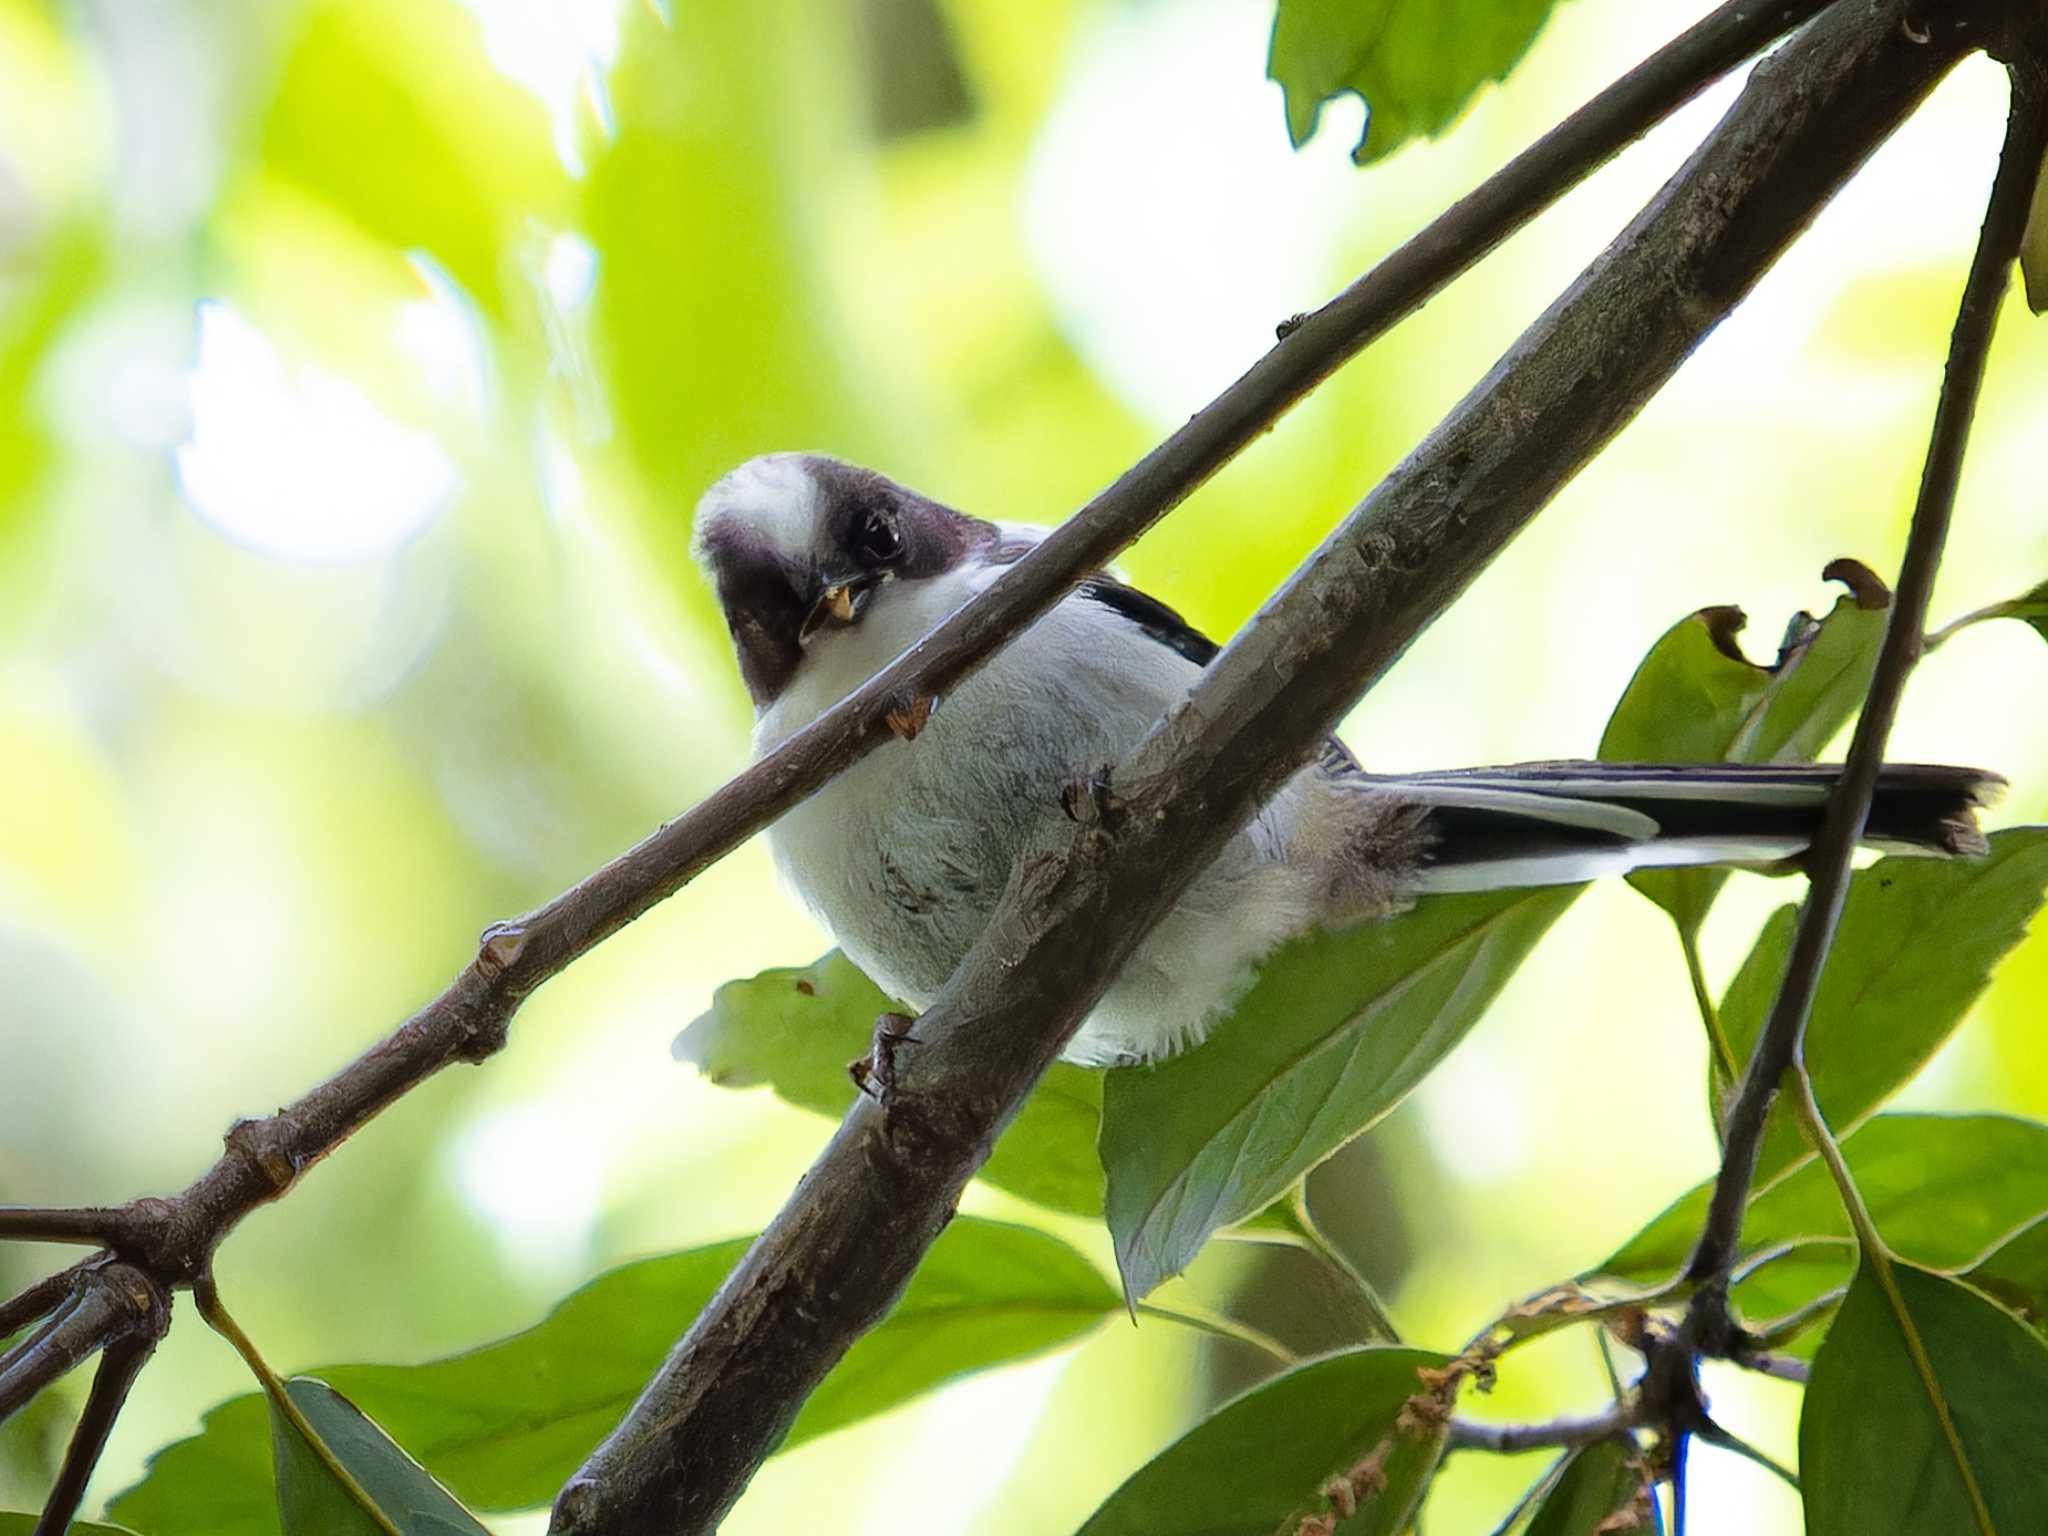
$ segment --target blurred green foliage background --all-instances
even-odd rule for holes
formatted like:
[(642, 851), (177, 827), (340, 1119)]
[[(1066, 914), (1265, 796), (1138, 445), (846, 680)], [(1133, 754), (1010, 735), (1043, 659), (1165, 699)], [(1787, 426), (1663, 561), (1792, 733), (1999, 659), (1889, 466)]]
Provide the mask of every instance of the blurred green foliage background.
[[(1296, 153), (1263, 66), (1271, 0), (760, 0), (749, 6), (604, 0), (0, 0), (0, 1200), (85, 1203), (174, 1188), (212, 1161), (227, 1122), (291, 1098), (441, 987), (486, 922), (534, 905), (708, 791), (745, 760), (747, 713), (710, 596), (686, 557), (690, 507), (711, 478), (756, 451), (811, 446), (854, 457), (978, 514), (1049, 522), (1070, 511), (1256, 358), (1283, 317), (1312, 306), (1704, 6), (1576, 0), (1446, 138), (1355, 170), (1356, 101)], [(1835, 554), (1896, 563), (1951, 311), (2004, 120), (2003, 78), (1982, 60), (1959, 72), (1643, 417), (1358, 710), (1348, 737), (1381, 769), (1587, 753), (1643, 649), (1686, 610), (1742, 602), (1763, 656)], [(827, 1135), (825, 1120), (701, 1083), (668, 1047), (721, 981), (827, 947), (750, 847), (535, 997), (497, 1062), (451, 1072), (401, 1103), (221, 1253), (222, 1291), (276, 1365), (417, 1359), (511, 1330), (607, 1263), (757, 1229)], [(1317, 1179), (1317, 1204), (1420, 1340), (1455, 1345), (1507, 1300), (1593, 1263), (1713, 1164), (1699, 1028), (1663, 917), (1618, 883), (1578, 902), (1471, 1039), (1399, 1115)], [(1726, 103), (1734, 83), (1677, 117), (1352, 367), (1129, 555), (1128, 572), (1218, 635), (1230, 632), (1668, 175)], [(767, 1532), (830, 1510), (847, 1531), (1060, 1531), (1243, 1373), (1232, 1347), (1121, 1320), (1077, 1352), (983, 1379), (773, 1461), (728, 1529)], [(2008, 596), (2047, 574), (2048, 333), (2015, 304), (1999, 336), (1936, 618)], [(2015, 781), (1994, 823), (2048, 818), (2048, 650), (2021, 626), (1991, 624), (1935, 654), (1909, 693), (1896, 755), (1987, 765)], [(2048, 1115), (2048, 939), (2037, 934), (1906, 1102)], [(246, 1379), (229, 1352), (184, 1315), (117, 1431), (101, 1494)], [(1220, 1254), (1184, 1283), (1307, 1346), (1338, 1336), (1308, 1263)], [(1693, 1486), (1701, 1529), (1789, 1529), (1797, 1501), (1747, 1464), (1702, 1451)], [(1522, 1417), (1590, 1401), (1600, 1367), (1578, 1336), (1517, 1357), (1493, 1402)], [(54, 1402), (0, 1435), (0, 1508), (33, 1505), (63, 1430)], [(1712, 1380), (1722, 1417), (1788, 1456), (1794, 1396), (1756, 1378)], [(1717, 985), (1786, 888), (1739, 876), (1705, 935)], [(1529, 1481), (1530, 1467), (1462, 1457), (1436, 1496), (1446, 1530)], [(2, 1250), (9, 1289), (54, 1255)]]

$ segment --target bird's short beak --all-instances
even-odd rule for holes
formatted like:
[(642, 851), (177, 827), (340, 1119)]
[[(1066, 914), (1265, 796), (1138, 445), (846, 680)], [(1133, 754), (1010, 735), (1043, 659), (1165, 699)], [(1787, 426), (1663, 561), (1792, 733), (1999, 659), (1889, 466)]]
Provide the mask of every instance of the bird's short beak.
[(858, 572), (842, 575), (822, 571), (817, 577), (814, 600), (799, 631), (799, 641), (805, 641), (826, 624), (850, 626), (858, 622), (879, 578), (872, 573)]

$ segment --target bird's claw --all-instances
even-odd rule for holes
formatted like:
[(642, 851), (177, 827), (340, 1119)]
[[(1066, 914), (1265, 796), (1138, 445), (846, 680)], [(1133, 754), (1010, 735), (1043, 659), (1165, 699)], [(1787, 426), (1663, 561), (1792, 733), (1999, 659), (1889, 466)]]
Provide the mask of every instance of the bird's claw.
[(1071, 778), (1061, 787), (1060, 802), (1063, 811), (1069, 820), (1085, 825), (1111, 826), (1122, 804), (1110, 787), (1110, 766), (1105, 764), (1092, 770), (1080, 773)]
[(937, 704), (936, 696), (919, 693), (910, 697), (908, 701), (888, 710), (885, 715), (885, 722), (893, 735), (907, 742), (915, 739), (926, 726)]
[(848, 1072), (857, 1089), (883, 1107), (887, 1107), (896, 1085), (896, 1055), (902, 1045), (919, 1043), (911, 1031), (915, 1021), (909, 1015), (887, 1011), (877, 1017), (869, 1055), (849, 1063)]

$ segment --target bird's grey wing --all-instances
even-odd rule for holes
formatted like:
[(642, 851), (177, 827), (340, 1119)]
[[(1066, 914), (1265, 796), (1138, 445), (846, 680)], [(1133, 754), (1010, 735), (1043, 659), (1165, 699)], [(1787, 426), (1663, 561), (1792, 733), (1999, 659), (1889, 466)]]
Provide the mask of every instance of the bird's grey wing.
[[(1079, 599), (1102, 606), (1130, 622), (1142, 635), (1201, 667), (1207, 667), (1222, 647), (1192, 625), (1175, 609), (1147, 593), (1105, 573), (1096, 573), (1079, 584), (1074, 595)], [(1363, 772), (1360, 763), (1335, 736), (1325, 738), (1319, 759), (1325, 770), (1335, 776), (1350, 776)], [(1030, 547), (1028, 543), (1014, 541), (1014, 560)]]

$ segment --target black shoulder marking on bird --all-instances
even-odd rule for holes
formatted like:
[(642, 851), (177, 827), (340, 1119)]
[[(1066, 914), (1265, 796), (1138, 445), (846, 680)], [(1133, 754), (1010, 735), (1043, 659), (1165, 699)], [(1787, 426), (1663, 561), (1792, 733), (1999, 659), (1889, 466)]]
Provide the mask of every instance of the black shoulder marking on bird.
[(1142, 592), (1099, 572), (1083, 581), (1076, 589), (1076, 595), (1111, 609), (1137, 625), (1147, 636), (1171, 649), (1198, 666), (1206, 666), (1221, 651), (1218, 645), (1193, 627), (1174, 609)]
[[(1222, 649), (1205, 635), (1191, 626), (1176, 610), (1141, 591), (1100, 573), (1079, 584), (1077, 595), (1106, 606), (1136, 624), (1143, 633), (1199, 666), (1206, 667)], [(1362, 765), (1342, 742), (1333, 737), (1326, 738), (1317, 757), (1325, 771), (1339, 778), (1363, 773)]]

